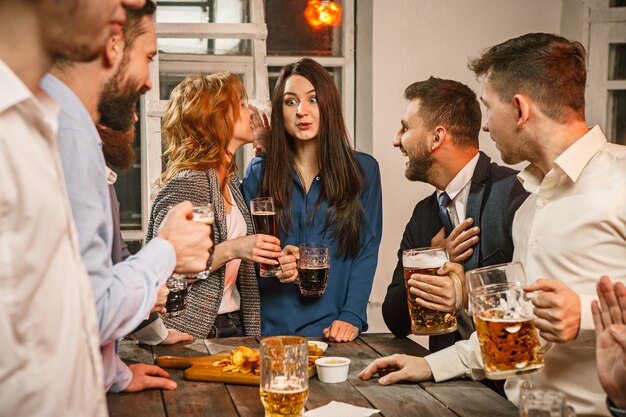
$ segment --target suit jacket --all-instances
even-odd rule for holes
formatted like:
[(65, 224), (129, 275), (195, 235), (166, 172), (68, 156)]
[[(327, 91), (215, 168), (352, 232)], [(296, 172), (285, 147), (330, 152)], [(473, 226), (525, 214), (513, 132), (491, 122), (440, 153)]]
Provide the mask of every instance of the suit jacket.
[[(466, 218), (470, 217), (474, 219), (474, 224), (480, 227), (480, 242), (474, 246), (474, 253), (464, 264), (465, 271), (512, 261), (513, 247), (511, 229), (515, 212), (528, 195), (516, 178), (517, 171), (492, 163), (487, 155), (481, 152), (472, 177), (466, 212)], [(417, 204), (407, 225), (398, 252), (398, 261), (382, 307), (383, 317), (388, 328), (398, 337), (404, 337), (411, 333), (411, 328), (402, 262), (402, 252), (406, 249), (430, 246), (432, 238), (443, 226), (438, 214), (438, 204), (435, 192)], [(470, 318), (464, 312), (457, 315), (458, 331), (448, 335), (430, 336), (430, 350), (435, 351), (451, 345), (457, 340), (467, 339), (473, 331), (473, 325)]]

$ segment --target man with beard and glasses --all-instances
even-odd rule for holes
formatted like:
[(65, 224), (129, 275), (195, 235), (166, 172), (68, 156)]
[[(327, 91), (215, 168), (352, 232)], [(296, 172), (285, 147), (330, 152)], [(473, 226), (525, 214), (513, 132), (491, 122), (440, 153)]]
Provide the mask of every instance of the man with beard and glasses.
[[(436, 192), (418, 203), (405, 230), (398, 253), (398, 261), (382, 307), (383, 317), (388, 328), (398, 337), (404, 337), (411, 333), (411, 327), (402, 261), (402, 252), (407, 249), (434, 246), (446, 246), (451, 261), (464, 264), (465, 270), (507, 262), (511, 260), (513, 250), (511, 227), (515, 212), (527, 195), (514, 176), (517, 172), (490, 162), (490, 158), (478, 150), (481, 121), (480, 105), (474, 92), (463, 83), (431, 77), (426, 80), (413, 83), (405, 89), (404, 96), (409, 101), (394, 143), (408, 159), (405, 174), (408, 180), (426, 182), (436, 188)], [(412, 294), (419, 305), (443, 311), (454, 311), (457, 306), (453, 280), (415, 274), (409, 282)], [(458, 330), (454, 333), (429, 337), (430, 351), (437, 351), (453, 344), (457, 340), (468, 338), (473, 331), (471, 319), (462, 311), (457, 314)], [(439, 272), (442, 276), (448, 273), (450, 266), (446, 264)]]
[[(125, 48), (121, 63), (117, 71), (104, 88), (99, 106), (100, 116), (100, 122), (97, 126), (98, 132), (102, 141), (102, 148), (106, 164), (105, 168), (110, 197), (113, 225), (112, 248), (111, 259), (114, 265), (132, 256), (121, 234), (119, 204), (114, 185), (117, 179), (117, 174), (111, 169), (126, 170), (131, 167), (135, 160), (135, 155), (133, 144), (135, 138), (136, 104), (139, 98), (147, 89), (137, 78), (130, 63), (130, 52), (136, 48)], [(167, 329), (160, 317), (158, 312), (152, 312), (147, 320), (145, 320), (129, 335), (142, 343), (153, 345), (162, 344), (174, 344), (180, 342), (193, 340), (193, 336), (173, 329)]]
[(0, 182), (2, 190), (0, 196), (0, 414), (4, 416), (107, 416), (96, 314), (89, 279), (81, 261), (57, 149), (57, 127), (58, 105), (38, 88), (40, 80), (58, 58), (87, 61), (100, 55), (108, 38), (119, 31), (126, 18), (125, 7), (141, 7), (146, 0), (123, 0), (75, 1), (32, 0), (28, 1), (0, 0)]
[(113, 391), (135, 391), (155, 387), (174, 389), (177, 384), (166, 378), (169, 374), (154, 365), (138, 364), (126, 366), (115, 353), (116, 340), (128, 334), (152, 311), (158, 294), (157, 311), (164, 305), (167, 290), (159, 291), (173, 271), (180, 273), (193, 273), (206, 269), (211, 244), (210, 227), (192, 221), (192, 207), (190, 202), (184, 202), (172, 208), (158, 234), (159, 238), (125, 261), (112, 265), (111, 254), (113, 236), (110, 197), (106, 181), (105, 164), (95, 123), (99, 118), (98, 106), (100, 97), (121, 64), (126, 50), (128, 67), (137, 83), (146, 90), (151, 87), (147, 65), (156, 52), (156, 34), (151, 18), (155, 9), (154, 3), (148, 2), (142, 9), (129, 11), (127, 23), (122, 28), (123, 34), (111, 37), (100, 57), (89, 63), (74, 63), (64, 62), (56, 66), (42, 81), (41, 87), (61, 103), (62, 110), (59, 120), (60, 152), (73, 215), (78, 233), (81, 255), (91, 278), (99, 320), (106, 389)]

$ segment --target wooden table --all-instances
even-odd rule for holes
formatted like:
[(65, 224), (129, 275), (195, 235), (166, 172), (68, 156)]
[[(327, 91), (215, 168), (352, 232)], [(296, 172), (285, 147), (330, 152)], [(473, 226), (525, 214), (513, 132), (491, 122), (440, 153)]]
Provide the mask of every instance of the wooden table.
[[(456, 380), (440, 383), (427, 382), (418, 384), (410, 383), (387, 386), (380, 386), (375, 378), (369, 381), (361, 381), (356, 377), (361, 370), (375, 358), (396, 353), (402, 353), (423, 356), (429, 351), (408, 339), (399, 339), (390, 334), (369, 334), (365, 333), (353, 342), (342, 344), (334, 343), (329, 346), (325, 356), (344, 356), (351, 359), (349, 378), (347, 382), (336, 384), (323, 384), (315, 376), (310, 379), (310, 394), (305, 408), (310, 409), (322, 406), (333, 400), (381, 410), (376, 417), (435, 416), (439, 417), (452, 416), (505, 416), (518, 417), (518, 410), (513, 404), (481, 384), (470, 380)], [(175, 391), (152, 390), (136, 393), (107, 394), (110, 417), (131, 417), (142, 416), (159, 417), (198, 416), (225, 417), (264, 417), (264, 412), (257, 387), (204, 382), (186, 381), (182, 379), (183, 370), (169, 369), (170, 375), (179, 384)], [(127, 342), (120, 343), (120, 356), (129, 363), (135, 362), (154, 363), (154, 358), (159, 355), (190, 356), (204, 356), (243, 345), (258, 347), (258, 341), (253, 338), (230, 338), (201, 340), (185, 345), (163, 346), (148, 346)]]

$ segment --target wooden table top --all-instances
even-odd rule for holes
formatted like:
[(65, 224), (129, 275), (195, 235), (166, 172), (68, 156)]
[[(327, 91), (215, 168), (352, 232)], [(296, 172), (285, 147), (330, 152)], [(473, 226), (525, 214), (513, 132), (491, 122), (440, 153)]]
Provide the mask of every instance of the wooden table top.
[[(505, 416), (518, 417), (518, 410), (513, 404), (476, 381), (466, 380), (455, 380), (441, 383), (427, 382), (418, 384), (405, 383), (381, 387), (375, 378), (367, 382), (357, 378), (358, 373), (375, 358), (396, 353), (402, 353), (420, 356), (428, 354), (427, 350), (408, 339), (400, 339), (390, 334), (371, 334), (365, 333), (352, 343), (331, 343), (325, 355), (349, 357), (351, 361), (348, 381), (337, 384), (323, 384), (315, 376), (310, 379), (309, 396), (306, 406), (307, 410), (322, 406), (333, 400), (381, 410), (375, 417), (435, 416), (439, 417), (454, 416)], [(157, 417), (200, 416), (223, 417), (264, 417), (264, 412), (258, 387), (183, 380), (183, 370), (168, 369), (170, 375), (179, 385), (174, 391), (150, 390), (137, 393), (107, 394), (110, 417), (129, 417), (144, 416)], [(193, 357), (213, 354), (242, 345), (258, 347), (258, 341), (251, 337), (217, 339), (198, 340), (188, 344), (169, 346), (147, 346), (125, 341), (119, 344), (119, 355), (129, 363), (135, 362), (154, 363), (155, 356), (166, 355)]]

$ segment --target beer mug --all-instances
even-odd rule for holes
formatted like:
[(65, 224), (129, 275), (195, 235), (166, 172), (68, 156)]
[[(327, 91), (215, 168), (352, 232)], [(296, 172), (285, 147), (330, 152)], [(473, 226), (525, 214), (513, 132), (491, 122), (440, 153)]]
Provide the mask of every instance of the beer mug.
[(187, 305), (188, 285), (186, 279), (195, 277), (193, 275), (174, 274), (166, 280), (166, 284), (169, 290), (165, 307), (166, 311), (163, 316), (167, 318), (176, 317), (183, 313)]
[[(411, 322), (412, 335), (434, 335), (450, 333), (457, 329), (456, 313), (449, 313), (435, 310), (418, 305), (415, 301), (415, 297), (411, 294), (408, 282), (412, 274), (420, 274), (437, 276), (437, 270), (443, 266), (448, 260), (448, 255), (445, 248), (437, 247), (427, 247), (414, 249), (404, 250), (402, 257), (407, 298)], [(440, 276), (441, 279), (451, 279), (447, 276)]]
[(305, 403), (308, 397), (308, 344), (305, 338), (297, 336), (277, 336), (262, 339), (260, 345), (260, 394), (265, 410), (265, 417), (297, 417), (303, 415)]
[(300, 292), (303, 296), (316, 297), (323, 295), (327, 286), (329, 274), (330, 265), (329, 246), (318, 244), (311, 243), (298, 246), (300, 257), (297, 262), (297, 266), (299, 281), (299, 288)]
[(213, 207), (211, 203), (200, 205), (193, 205), (193, 216), (192, 221), (206, 224), (211, 227), (211, 238), (213, 245), (209, 251), (209, 259), (207, 263), (207, 268), (203, 271), (189, 277), (189, 278), (204, 279), (208, 278), (213, 260), (213, 256), (215, 241), (214, 221), (215, 217)]
[(519, 417), (575, 417), (576, 413), (572, 407), (567, 405), (565, 393), (554, 390), (529, 389), (520, 391), (519, 410)]
[[(276, 216), (273, 198), (271, 197), (261, 197), (250, 200), (250, 210), (253, 222), (254, 228), (256, 234), (263, 234), (278, 237), (277, 230)], [(259, 264), (260, 272), (260, 277), (267, 278), (279, 276), (281, 270), (279, 265)]]
[(475, 327), (480, 345), (486, 377), (490, 379), (504, 379), (534, 372), (544, 367), (543, 355), (553, 344), (548, 344), (542, 349), (534, 323), (533, 305), (523, 288), (527, 283), (522, 263), (514, 262), (477, 269), (466, 273), (466, 278), (470, 291), (470, 302)]

